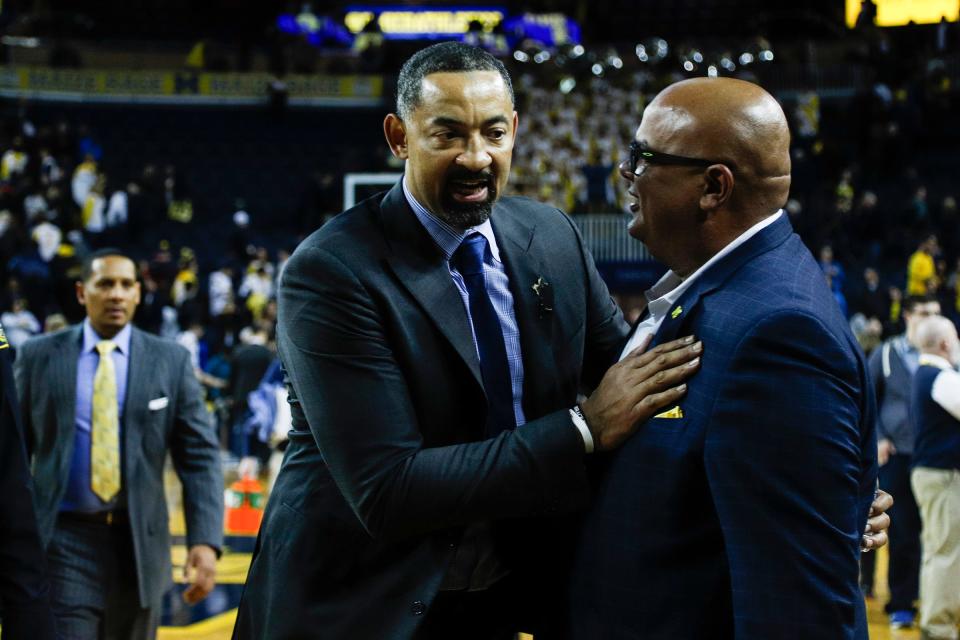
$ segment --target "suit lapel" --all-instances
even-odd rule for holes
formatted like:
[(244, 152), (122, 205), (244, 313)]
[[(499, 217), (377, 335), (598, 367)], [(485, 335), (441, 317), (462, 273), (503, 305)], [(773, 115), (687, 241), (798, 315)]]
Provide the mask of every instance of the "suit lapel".
[(555, 388), (554, 381), (556, 368), (553, 364), (553, 312), (541, 308), (543, 301), (534, 288), (534, 284), (553, 286), (553, 281), (538, 250), (535, 241), (534, 228), (526, 226), (522, 220), (498, 203), (491, 218), (493, 229), (509, 281), (510, 290), (513, 297), (513, 307), (519, 331), (524, 368), (524, 400), (541, 397), (533, 388)]
[(792, 234), (792, 227), (785, 213), (781, 213), (781, 218), (760, 231), (704, 272), (681, 296), (668, 312), (655, 337), (651, 346), (668, 342), (676, 338), (687, 317), (696, 307), (702, 298), (722, 285), (747, 262), (759, 255), (771, 250), (786, 241)]
[(462, 300), (451, 278), (445, 257), (416, 218), (405, 199), (401, 185), (399, 181), (387, 194), (381, 203), (381, 212), (384, 222), (387, 240), (393, 251), (388, 260), (390, 266), (403, 285), (420, 304), (424, 313), (431, 319), (439, 331), (450, 343), (468, 367), (478, 385), (483, 386), (478, 355), (474, 346), (472, 332), (468, 323)]
[(74, 327), (63, 334), (56, 353), (53, 358), (53, 376), (51, 382), (55, 396), (58, 438), (61, 444), (69, 443), (72, 448), (76, 421), (77, 379), (78, 360), (82, 346), (82, 324)]
[(151, 378), (147, 360), (145, 340), (143, 334), (137, 329), (133, 327), (131, 335), (126, 392), (124, 404), (124, 414), (122, 418), (125, 457), (128, 477), (131, 477), (132, 466), (140, 457), (130, 454), (140, 451), (141, 443), (140, 414), (147, 406), (149, 401), (147, 381)]

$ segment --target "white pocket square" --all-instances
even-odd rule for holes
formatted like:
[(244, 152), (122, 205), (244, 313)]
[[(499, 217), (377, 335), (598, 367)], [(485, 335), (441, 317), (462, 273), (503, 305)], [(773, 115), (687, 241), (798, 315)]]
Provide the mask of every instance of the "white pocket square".
[(150, 400), (148, 404), (148, 409), (151, 411), (156, 411), (161, 410), (167, 407), (169, 403), (169, 399), (166, 397), (161, 397)]

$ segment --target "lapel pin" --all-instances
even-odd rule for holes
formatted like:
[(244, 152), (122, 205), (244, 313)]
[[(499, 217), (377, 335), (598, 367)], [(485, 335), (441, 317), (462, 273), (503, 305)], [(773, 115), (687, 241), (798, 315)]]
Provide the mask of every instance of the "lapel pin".
[(678, 317), (683, 313), (683, 309), (682, 306), (678, 306), (672, 311), (671, 316), (672, 319), (676, 319)]
[(531, 286), (538, 299), (538, 315), (541, 320), (546, 314), (552, 312), (554, 303), (552, 289), (549, 283), (544, 280), (542, 276), (538, 276), (537, 281)]

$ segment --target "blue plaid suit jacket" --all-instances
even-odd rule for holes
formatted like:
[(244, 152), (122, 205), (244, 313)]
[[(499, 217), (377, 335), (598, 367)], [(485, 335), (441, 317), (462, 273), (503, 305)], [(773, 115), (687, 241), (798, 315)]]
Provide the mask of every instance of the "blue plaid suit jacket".
[(859, 542), (873, 495), (877, 473), (873, 399), (864, 359), (812, 256), (784, 218), (772, 224), (713, 267), (683, 295), (654, 340), (658, 343), (695, 333), (705, 344), (701, 370), (671, 417), (651, 418), (624, 446), (602, 461), (597, 496), (584, 523), (575, 557), (569, 597), (569, 632), (574, 638), (712, 639), (762, 640), (867, 638), (865, 615), (858, 583)]

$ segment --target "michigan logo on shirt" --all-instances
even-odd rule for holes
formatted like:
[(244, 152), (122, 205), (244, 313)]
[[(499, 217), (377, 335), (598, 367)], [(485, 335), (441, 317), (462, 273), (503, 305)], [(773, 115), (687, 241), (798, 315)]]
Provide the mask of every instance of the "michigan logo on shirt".
[(9, 344), (2, 326), (0, 323), (0, 349), (5, 349), (9, 348)]

